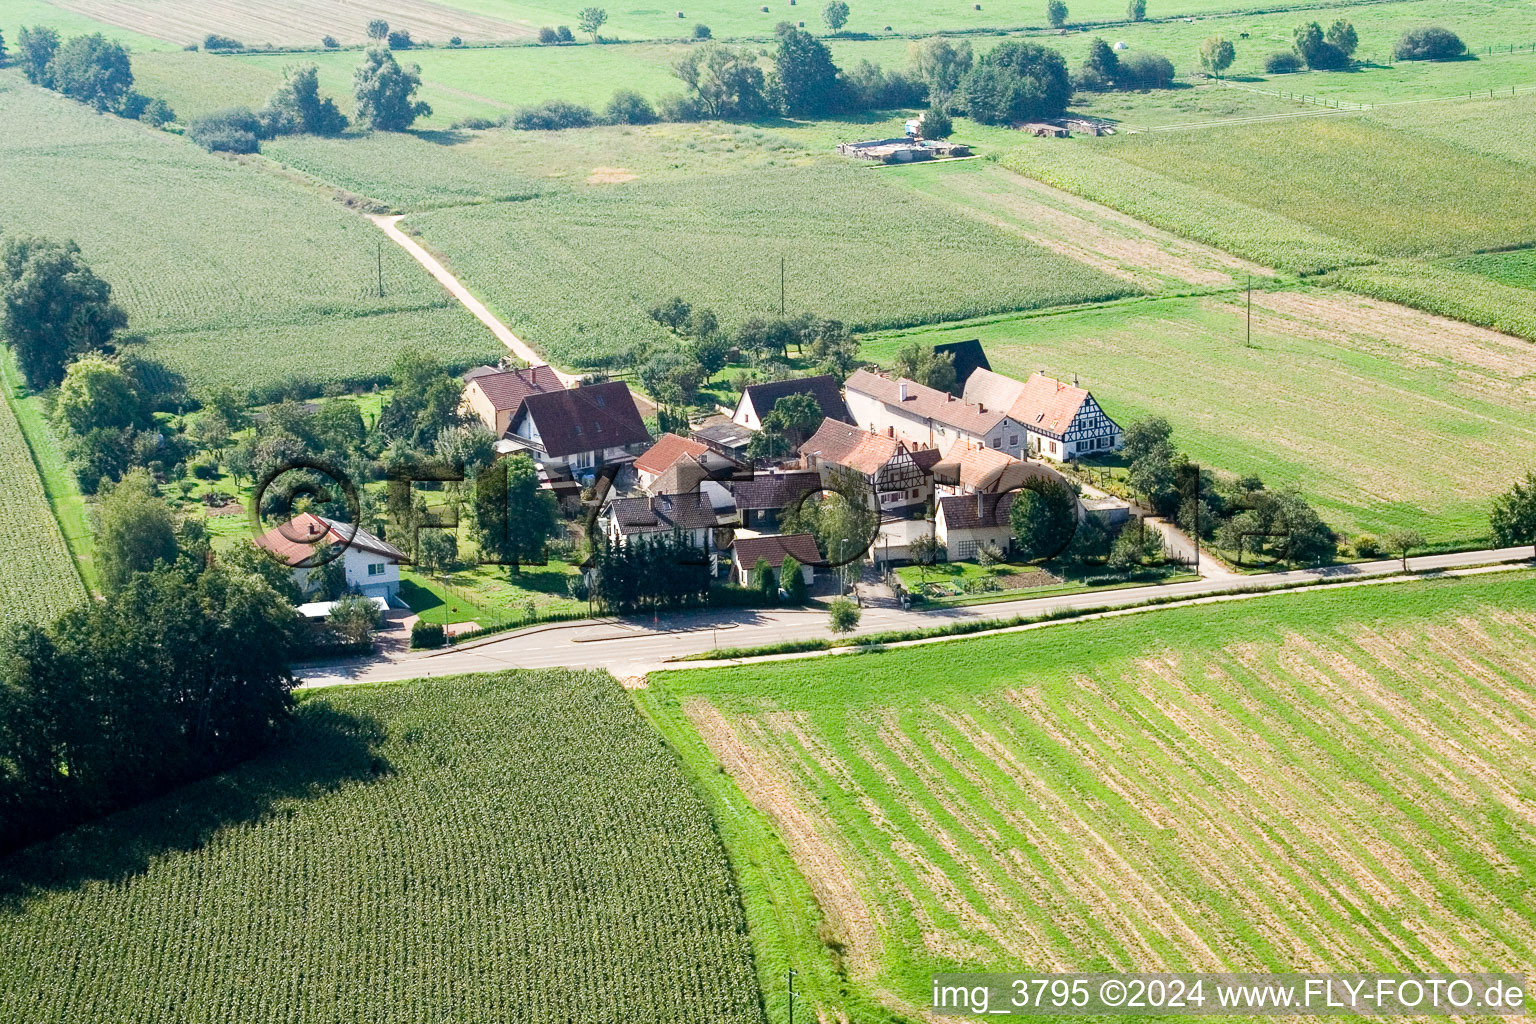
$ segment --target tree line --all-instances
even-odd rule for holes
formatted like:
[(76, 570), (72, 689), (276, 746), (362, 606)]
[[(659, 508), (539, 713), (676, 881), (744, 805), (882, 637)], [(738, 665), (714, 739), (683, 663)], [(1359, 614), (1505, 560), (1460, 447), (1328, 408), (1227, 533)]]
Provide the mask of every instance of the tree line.
[[(22, 27), (17, 38), (17, 61), (28, 82), (60, 93), (95, 109), (160, 127), (175, 120), (175, 113), (164, 100), (149, 97), (133, 89), (134, 78), (128, 53), (120, 44), (98, 33), (76, 36), (63, 43), (56, 29), (45, 26)], [(4, 55), (3, 40), (0, 40), (0, 56)]]

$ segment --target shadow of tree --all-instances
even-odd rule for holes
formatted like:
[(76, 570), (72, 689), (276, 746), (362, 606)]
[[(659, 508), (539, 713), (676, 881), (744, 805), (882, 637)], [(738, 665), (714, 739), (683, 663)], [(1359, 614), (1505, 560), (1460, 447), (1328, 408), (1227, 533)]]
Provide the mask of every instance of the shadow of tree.
[(319, 699), (302, 704), (285, 735), (272, 749), (221, 774), (181, 786), (170, 793), (78, 827), (0, 859), (0, 914), (21, 912), (30, 901), (50, 892), (74, 889), (90, 882), (123, 882), (144, 872), (153, 859), (166, 853), (197, 851), (223, 829), (258, 822), (279, 811), (284, 802), (312, 799), (352, 783), (372, 781), (390, 774), (390, 764), (376, 752), (387, 732), (374, 718), (341, 712)]
[(472, 140), (475, 136), (470, 132), (453, 129), (413, 129), (408, 133), (424, 141), (443, 146), (451, 146), (461, 144)]

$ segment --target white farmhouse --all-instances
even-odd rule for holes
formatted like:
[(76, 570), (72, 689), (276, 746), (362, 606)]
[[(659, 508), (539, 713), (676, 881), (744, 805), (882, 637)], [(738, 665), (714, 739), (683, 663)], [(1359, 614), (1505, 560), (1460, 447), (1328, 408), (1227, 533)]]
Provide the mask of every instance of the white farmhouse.
[(972, 403), (905, 378), (893, 378), (861, 369), (849, 376), (845, 389), (846, 403), (858, 426), (902, 441), (912, 448), (933, 448), (945, 456), (958, 444), (1004, 451), (1017, 456), (1025, 433), (1021, 425), (1011, 419), (1005, 407)]
[(964, 395), (966, 401), (986, 408), (1006, 410), (1011, 421), (1021, 425), (1026, 435), (1026, 444), (1023, 452), (1010, 443), (1002, 449), (1017, 456), (1039, 455), (1062, 461), (1085, 455), (1110, 452), (1122, 446), (1121, 428), (1104, 413), (1090, 392), (1073, 384), (1068, 384), (1037, 372), (1024, 383), (986, 369), (976, 369), (965, 382)]
[(400, 580), (399, 565), (407, 557), (396, 548), (360, 527), (305, 512), (255, 539), (255, 543), (292, 568), (295, 581), (302, 593), (308, 593), (318, 586), (310, 577), (313, 568), (320, 564), (328, 547), (342, 547), (340, 556), (348, 588), (365, 596), (390, 600), (398, 594)]

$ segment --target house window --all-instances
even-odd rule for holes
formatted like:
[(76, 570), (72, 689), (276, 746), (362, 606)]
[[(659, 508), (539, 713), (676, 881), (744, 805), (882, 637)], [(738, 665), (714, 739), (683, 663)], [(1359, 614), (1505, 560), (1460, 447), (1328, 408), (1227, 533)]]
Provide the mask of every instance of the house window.
[(964, 560), (973, 559), (976, 555), (979, 543), (975, 540), (961, 540), (958, 544), (957, 552), (960, 560)]
[(367, 575), (371, 577), (376, 576), (381, 576), (385, 574), (386, 568), (385, 563), (370, 563), (367, 567)]
[(1009, 442), (1010, 447), (1015, 449), (1019, 447), (1019, 437), (1015, 433), (1014, 435), (1010, 435)]
[(1000, 449), (1002, 442), (1001, 436), (992, 439), (992, 447), (995, 449)]

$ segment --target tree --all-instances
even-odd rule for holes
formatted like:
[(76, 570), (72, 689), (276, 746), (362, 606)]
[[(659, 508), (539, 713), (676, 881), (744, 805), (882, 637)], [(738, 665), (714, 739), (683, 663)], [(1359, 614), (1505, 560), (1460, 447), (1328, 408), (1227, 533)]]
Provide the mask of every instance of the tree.
[(828, 113), (838, 108), (841, 100), (837, 69), (825, 44), (807, 32), (791, 26), (780, 30), (775, 58), (774, 86), (780, 109), (789, 116), (816, 116)]
[(1327, 41), (1339, 51), (1346, 59), (1352, 57), (1358, 45), (1358, 35), (1350, 22), (1342, 18), (1335, 21), (1328, 29), (1326, 35)]
[(366, 28), (368, 39), (380, 42), (386, 40), (389, 32), (389, 27), (388, 22), (382, 19), (376, 18), (369, 21)]
[(767, 112), (767, 104), (764, 94), (765, 78), (752, 53), (711, 41), (699, 47), (692, 47), (674, 66), (674, 74), (687, 85), (693, 98), (705, 116), (719, 118), (748, 118)]
[(103, 587), (110, 595), (126, 586), (134, 573), (151, 571), (157, 563), (170, 564), (176, 560), (177, 550), (175, 527), (169, 506), (160, 498), (147, 471), (134, 468), (123, 475), (123, 479), (105, 495), (100, 506), (96, 553), (96, 562)]
[(607, 10), (594, 6), (590, 6), (580, 10), (578, 18), (578, 26), (592, 37), (595, 43), (598, 39), (598, 33), (600, 29), (608, 20)]
[(824, 319), (817, 323), (807, 351), (820, 370), (843, 380), (858, 366), (859, 343), (840, 320)]
[(908, 50), (908, 62), (911, 72), (927, 86), (930, 104), (936, 109), (946, 109), (973, 64), (973, 55), (969, 41), (954, 42), (942, 36), (934, 36), (910, 44)]
[(1140, 418), (1126, 426), (1123, 432), (1121, 454), (1127, 461), (1133, 463), (1154, 451), (1160, 451), (1167, 457), (1172, 458), (1172, 425), (1161, 415)]
[(1121, 78), (1120, 60), (1112, 47), (1102, 39), (1096, 37), (1090, 42), (1088, 53), (1084, 60), (1081, 70), (1074, 82), (1075, 88), (1090, 91), (1107, 91), (1115, 87)]
[(8, 53), (4, 38), (3, 33), (0, 33), (0, 66), (4, 66), (8, 57)]
[(383, 625), (383, 617), (373, 599), (359, 594), (346, 594), (337, 599), (327, 615), (326, 623), (329, 630), (345, 644), (364, 644), (370, 641), (374, 632)]
[(128, 54), (122, 46), (98, 33), (71, 38), (59, 48), (47, 65), (51, 87), (100, 111), (117, 110), (132, 86), (133, 80)]
[(1144, 51), (1135, 51), (1120, 59), (1120, 77), (1117, 84), (1120, 89), (1135, 90), (1166, 89), (1172, 88), (1175, 72), (1172, 62), (1166, 56)]
[(1009, 518), (1017, 550), (1025, 561), (1054, 557), (1063, 551), (1071, 540), (1077, 523), (1077, 498), (1071, 487), (1058, 480), (1045, 480), (1015, 492)]
[(430, 529), (422, 532), (417, 545), (417, 562), (430, 573), (442, 574), (456, 564), (459, 556), (457, 538), (453, 531), (442, 529)]
[(1316, 21), (1296, 27), (1294, 34), (1296, 51), (1310, 69), (1336, 69), (1346, 66), (1356, 47), (1358, 40), (1355, 30), (1347, 20), (1339, 19), (1333, 23), (1325, 33)]
[(698, 389), (703, 380), (704, 372), (698, 361), (690, 351), (672, 348), (659, 351), (649, 359), (639, 370), (639, 377), (643, 387), (660, 402), (670, 406), (690, 405), (698, 398)]
[(1047, 18), (1050, 25), (1054, 28), (1061, 28), (1066, 24), (1068, 16), (1068, 9), (1064, 0), (1048, 0), (1047, 7)]
[(726, 366), (730, 347), (729, 339), (721, 332), (715, 331), (697, 337), (691, 348), (692, 357), (697, 361), (707, 383)]
[(845, 597), (837, 597), (829, 604), (829, 629), (836, 634), (846, 634), (855, 630), (858, 626), (861, 616), (861, 609), (852, 601)]
[(285, 69), (283, 84), (271, 95), (258, 115), (267, 136), (299, 133), (332, 136), (340, 134), (347, 127), (347, 120), (331, 98), (320, 98), (317, 65), (307, 64)]
[(938, 353), (930, 346), (926, 346), (918, 342), (912, 342), (898, 351), (893, 363), (893, 369), (896, 374), (937, 390), (953, 393), (957, 385), (953, 353)]
[(786, 595), (786, 603), (799, 606), (807, 601), (808, 589), (800, 563), (792, 556), (786, 555), (781, 565), (779, 576)]
[(52, 87), (52, 79), (49, 66), (60, 45), (59, 33), (51, 27), (38, 25), (21, 29), (17, 38), (18, 61), (27, 80), (32, 83), (47, 88)]
[(389, 49), (394, 50), (411, 49), (415, 44), (409, 30), (393, 30), (388, 33), (386, 42)]
[(1536, 548), (1536, 474), (1528, 474), (1523, 482), (1516, 482), (1509, 491), (1495, 498), (1490, 516), (1490, 523), (1496, 542), (1503, 546), (1511, 546), (1529, 544)]
[(700, 41), (712, 39), (712, 33), (709, 26), (702, 23), (697, 23), (693, 29), (693, 38)]
[(23, 373), (33, 388), (46, 388), (61, 382), (65, 366), (73, 356), (107, 347), (116, 333), (127, 325), (127, 316), (112, 300), (111, 285), (97, 277), (81, 257), (80, 248), (72, 242), (60, 243), (32, 237), (8, 239), (0, 254), (0, 328), (12, 346)]
[(921, 535), (910, 541), (908, 545), (908, 554), (911, 561), (919, 567), (920, 573), (925, 579), (927, 570), (935, 565), (938, 560), (939, 554), (944, 551), (944, 547), (933, 533), (929, 532)]
[(1425, 538), (1420, 531), (1410, 528), (1395, 528), (1388, 531), (1382, 539), (1383, 550), (1400, 555), (1403, 572), (1408, 572), (1407, 560), (1412, 550), (1425, 546)]
[(1157, 529), (1147, 529), (1144, 519), (1136, 519), (1121, 530), (1112, 543), (1106, 564), (1113, 569), (1123, 572), (1161, 560), (1165, 555), (1162, 535)]
[(118, 364), (96, 355), (86, 355), (72, 363), (65, 374), (55, 401), (55, 417), (75, 434), (83, 434), (96, 429), (120, 429), (139, 426), (144, 414), (140, 396), (133, 382)]
[(1394, 45), (1394, 57), (1399, 60), (1446, 60), (1463, 56), (1466, 52), (1466, 45), (1456, 34), (1442, 27), (1431, 26), (1407, 30)]
[(536, 466), (526, 454), (518, 454), (497, 463), (477, 479), (474, 504), (475, 534), (483, 559), (510, 565), (517, 574), (523, 562), (538, 563), (544, 559), (547, 542), (558, 529), (558, 513), (554, 494), (541, 488)]
[(752, 459), (784, 457), (792, 453), (811, 436), (823, 421), (824, 415), (815, 397), (806, 392), (780, 397), (767, 415), (763, 417), (760, 430), (754, 434), (749, 443), (747, 453)]
[(1178, 495), (1175, 489), (1176, 475), (1169, 449), (1158, 448), (1131, 463), (1126, 482), (1133, 492), (1142, 496), (1154, 510), (1161, 514), (1171, 511), (1176, 504)]
[(841, 32), (848, 20), (850, 13), (849, 5), (843, 0), (830, 0), (824, 8), (822, 14), (823, 20), (832, 33), (836, 34)]
[(254, 153), (259, 151), (260, 139), (267, 131), (259, 117), (247, 107), (234, 107), (219, 110), (194, 118), (186, 129), (186, 136), (199, 145), (212, 152)]
[(143, 123), (151, 127), (160, 128), (176, 120), (175, 112), (165, 100), (156, 97), (148, 102), (138, 119)]
[(1065, 62), (1057, 51), (1019, 40), (1006, 40), (981, 56), (963, 82), (961, 93), (971, 117), (984, 123), (1001, 124), (1062, 116), (1073, 91)]
[(1220, 78), (1222, 74), (1235, 60), (1235, 48), (1232, 42), (1219, 35), (1206, 38), (1201, 44), (1200, 53), (1201, 64), (1206, 72)]
[(949, 114), (941, 107), (931, 106), (921, 114), (921, 132), (922, 138), (935, 140), (948, 138), (953, 133), (953, 126)]
[(614, 93), (605, 110), (608, 122), (615, 124), (646, 125), (655, 123), (658, 119), (655, 110), (647, 100), (636, 91), (628, 89), (619, 89)]
[(426, 102), (412, 99), (421, 82), (419, 70), (415, 65), (402, 69), (388, 48), (372, 47), (366, 53), (363, 63), (355, 70), (354, 81), (357, 115), (362, 122), (377, 130), (404, 131), (418, 118), (432, 115), (431, 107)]
[(1134, 22), (1140, 22), (1146, 19), (1146, 0), (1129, 0), (1127, 11), (1127, 20)]

